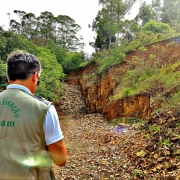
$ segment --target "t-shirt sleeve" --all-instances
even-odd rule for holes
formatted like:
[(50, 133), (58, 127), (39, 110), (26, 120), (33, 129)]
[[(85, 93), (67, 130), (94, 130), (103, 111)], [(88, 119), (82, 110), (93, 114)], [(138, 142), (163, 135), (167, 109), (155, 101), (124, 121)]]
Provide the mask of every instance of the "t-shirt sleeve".
[(48, 110), (46, 116), (44, 123), (45, 140), (47, 146), (48, 145), (52, 144), (64, 138), (63, 134), (62, 133), (59, 120), (55, 107), (52, 105), (51, 105)]

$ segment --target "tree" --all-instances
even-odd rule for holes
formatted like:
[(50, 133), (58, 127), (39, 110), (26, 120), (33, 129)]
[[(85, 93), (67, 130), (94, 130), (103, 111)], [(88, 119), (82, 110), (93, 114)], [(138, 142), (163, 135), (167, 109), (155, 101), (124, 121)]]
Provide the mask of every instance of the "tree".
[(110, 20), (109, 27), (110, 31), (109, 38), (109, 49), (111, 45), (111, 35), (113, 27), (116, 27), (117, 41), (118, 46), (119, 44), (119, 42), (121, 30), (121, 23), (125, 16), (131, 9), (134, 4), (137, 0), (99, 0), (99, 4), (103, 4), (101, 5), (106, 9), (109, 15), (109, 22)]
[(180, 0), (163, 0), (162, 14), (161, 16), (162, 22), (167, 23), (172, 27), (172, 26), (174, 27), (175, 25), (180, 23)]
[(37, 54), (37, 50), (34, 44), (26, 40), (24, 36), (17, 34), (13, 34), (15, 33), (7, 31), (4, 31), (0, 32), (0, 59), (4, 61), (5, 62), (7, 58), (8, 55), (13, 51), (17, 49), (20, 49), (25, 50), (31, 53), (36, 55)]
[(42, 72), (40, 77), (41, 81), (40, 85), (37, 88), (36, 94), (54, 102), (56, 102), (63, 93), (63, 89), (61, 85), (60, 80), (62, 80), (64, 79), (66, 75), (64, 74), (62, 66), (57, 62), (56, 57), (54, 54), (52, 54), (50, 50), (49, 50), (45, 47), (37, 47), (39, 52), (37, 56), (41, 63), (42, 67)]
[(7, 82), (6, 69), (6, 65), (0, 58), (0, 91), (5, 89), (8, 83)]
[(50, 51), (50, 52), (56, 56), (57, 62), (63, 66), (64, 68), (64, 64), (67, 58), (67, 51), (64, 50), (56, 44), (53, 40), (49, 40), (47, 46), (47, 47)]
[(56, 35), (56, 41), (57, 45), (58, 45), (63, 48), (63, 49), (71, 52), (79, 50), (82, 50), (84, 46), (84, 43), (81, 42), (83, 39), (81, 35), (78, 39), (77, 35), (81, 28), (73, 19), (68, 16), (64, 15), (58, 15), (56, 18), (56, 30), (57, 28)]
[(153, 14), (155, 18), (156, 21), (161, 21), (162, 5), (163, 7), (162, 1), (160, 0), (153, 0), (152, 3), (151, 8), (153, 12)]
[(140, 6), (138, 15), (135, 17), (135, 20), (139, 22), (140, 21), (141, 26), (144, 26), (148, 21), (149, 23), (149, 21), (154, 19), (153, 12), (150, 5), (147, 5), (146, 2), (142, 2), (144, 3)]
[(63, 65), (64, 67), (64, 71), (65, 73), (69, 73), (71, 71), (79, 68), (80, 66), (84, 61), (82, 54), (76, 52), (72, 52), (67, 54), (67, 58)]
[(133, 40), (136, 36), (137, 32), (138, 33), (140, 29), (138, 26), (137, 22), (134, 20), (124, 20), (126, 21), (122, 22), (121, 35), (122, 33), (121, 37), (121, 40), (124, 40), (125, 39), (129, 42)]
[(40, 16), (38, 17), (37, 18), (38, 24), (37, 28), (40, 35), (45, 41), (43, 45), (46, 45), (49, 39), (51, 39), (55, 41), (56, 29), (56, 20), (54, 16), (51, 12), (45, 11), (46, 12), (41, 12)]
[[(95, 41), (94, 46), (96, 50), (103, 49), (108, 49), (109, 47), (109, 43), (111, 42), (115, 42), (115, 31), (109, 28), (109, 17), (106, 9), (104, 8), (102, 8), (102, 10), (98, 12), (98, 14), (95, 19), (94, 21), (93, 19), (92, 29), (94, 32), (95, 30), (97, 35)], [(114, 37), (110, 39), (110, 37)]]
[(170, 30), (170, 26), (167, 24), (155, 21), (156, 20), (151, 20), (151, 21), (147, 23), (143, 26), (141, 30), (145, 33), (149, 32), (149, 31), (155, 34), (162, 33), (165, 31), (169, 31)]
[(79, 50), (80, 51), (83, 49), (84, 45), (82, 36), (78, 36), (79, 30), (82, 28), (77, 24), (76, 24), (74, 20), (68, 16), (63, 15), (59, 15), (56, 17), (50, 12), (46, 11), (41, 13), (39, 17), (36, 18), (34, 14), (30, 13), (27, 14), (26, 12), (22, 11), (15, 10), (14, 13), (18, 15), (19, 19), (19, 22), (15, 21), (14, 19), (10, 19), (10, 25), (11, 31), (15, 32), (13, 33), (24, 35), (26, 38), (34, 43), (39, 46), (46, 46), (49, 40), (51, 39), (59, 46), (65, 50), (69, 51), (70, 52)]

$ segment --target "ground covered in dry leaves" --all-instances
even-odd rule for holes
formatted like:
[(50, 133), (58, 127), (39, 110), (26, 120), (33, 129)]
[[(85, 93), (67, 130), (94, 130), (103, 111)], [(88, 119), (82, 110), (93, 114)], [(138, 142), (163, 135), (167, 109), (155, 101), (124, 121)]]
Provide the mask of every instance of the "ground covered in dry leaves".
[(53, 165), (55, 175), (58, 180), (135, 180), (176, 180), (180, 179), (180, 160), (179, 162), (180, 154), (179, 142), (180, 136), (180, 123), (179, 114), (173, 115), (173, 117), (170, 112), (165, 115), (157, 114), (146, 123), (140, 124), (141, 123), (130, 125), (121, 123), (115, 126), (109, 125), (102, 116), (98, 114), (80, 115), (70, 115), (65, 117), (61, 117), (61, 127), (65, 136), (64, 141), (68, 150), (68, 160), (66, 166), (61, 168)]

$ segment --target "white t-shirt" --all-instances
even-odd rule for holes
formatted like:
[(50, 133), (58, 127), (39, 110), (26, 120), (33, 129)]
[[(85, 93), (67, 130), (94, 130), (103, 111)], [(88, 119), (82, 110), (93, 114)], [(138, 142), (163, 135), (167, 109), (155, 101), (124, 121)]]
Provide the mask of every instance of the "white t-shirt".
[[(45, 120), (44, 121), (44, 125), (45, 139), (46, 145), (49, 145), (54, 143), (64, 138), (63, 134), (62, 133), (60, 125), (59, 120), (55, 107), (52, 105), (51, 105), (48, 110), (46, 116)], [(24, 86), (15, 84), (11, 84), (7, 86), (7, 89), (14, 88), (20, 89), (28, 92), (31, 93), (29, 89)]]
[(61, 130), (58, 116), (54, 106), (52, 105), (51, 105), (48, 110), (46, 116), (46, 118), (44, 122), (45, 139), (46, 144), (49, 145), (54, 143), (60, 140), (64, 137)]

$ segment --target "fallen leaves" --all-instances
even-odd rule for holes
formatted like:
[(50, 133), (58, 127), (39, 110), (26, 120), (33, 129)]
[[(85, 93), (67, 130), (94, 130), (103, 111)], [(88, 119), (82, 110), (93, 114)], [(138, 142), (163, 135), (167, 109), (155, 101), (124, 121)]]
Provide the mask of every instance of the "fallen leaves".
[(139, 156), (143, 157), (147, 154), (143, 151), (145, 150), (142, 150), (138, 152), (137, 151), (136, 156), (141, 157)]

